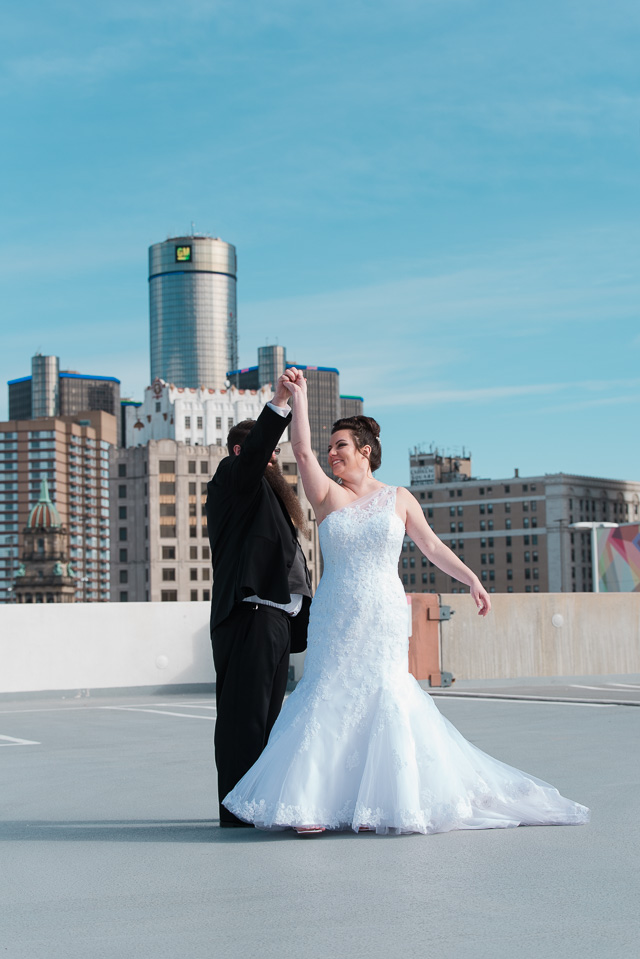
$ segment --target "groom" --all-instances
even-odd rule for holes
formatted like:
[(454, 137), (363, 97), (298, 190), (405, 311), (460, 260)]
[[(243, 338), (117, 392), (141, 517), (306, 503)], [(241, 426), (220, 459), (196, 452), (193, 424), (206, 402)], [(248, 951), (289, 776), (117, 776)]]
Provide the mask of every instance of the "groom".
[(256, 421), (247, 420), (231, 428), (227, 439), (228, 457), (222, 460), (209, 484), (206, 506), (214, 576), (210, 625), (216, 678), (217, 717), (214, 736), (221, 827), (248, 826), (223, 807), (222, 800), (261, 754), (282, 704), (288, 676), (289, 653), (305, 649), (311, 592), (310, 578), (295, 528), (305, 529), (304, 515), (297, 497), (279, 469), (277, 443), (291, 419), (287, 392), (282, 383), (287, 374), (280, 378), (272, 401), (265, 406)]

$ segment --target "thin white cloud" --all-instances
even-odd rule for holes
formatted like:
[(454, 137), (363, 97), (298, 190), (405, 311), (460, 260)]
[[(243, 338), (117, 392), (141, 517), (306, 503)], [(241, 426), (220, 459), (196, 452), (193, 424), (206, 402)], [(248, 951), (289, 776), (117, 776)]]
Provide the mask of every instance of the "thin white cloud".
[[(401, 389), (390, 391), (383, 390), (367, 397), (367, 401), (373, 406), (384, 408), (406, 406), (438, 406), (455, 403), (473, 406), (529, 396), (541, 396), (569, 391), (574, 394), (598, 392), (625, 387), (636, 390), (640, 389), (640, 379), (623, 381), (614, 380), (527, 384), (517, 385), (503, 385), (473, 389), (426, 388), (409, 392)], [(553, 408), (568, 410), (628, 401), (630, 397), (616, 398), (603, 397), (598, 399), (585, 400)]]

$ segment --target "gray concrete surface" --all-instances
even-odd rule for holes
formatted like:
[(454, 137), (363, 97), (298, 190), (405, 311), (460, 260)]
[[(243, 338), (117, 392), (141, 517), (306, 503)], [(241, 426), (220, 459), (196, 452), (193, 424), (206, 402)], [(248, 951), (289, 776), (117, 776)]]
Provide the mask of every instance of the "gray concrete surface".
[[(257, 957), (302, 959), (412, 957), (479, 959), (551, 957), (593, 959), (637, 957), (639, 951), (638, 868), (640, 848), (640, 768), (637, 757), (640, 709), (603, 703), (607, 696), (574, 702), (447, 696), (438, 696), (437, 705), (470, 740), (497, 757), (556, 784), (563, 793), (592, 807), (592, 823), (583, 827), (544, 827), (400, 837), (336, 834), (301, 840), (291, 833), (219, 830), (216, 820), (215, 779), (211, 751), (215, 712), (211, 696), (130, 697), (0, 703), (0, 805), (0, 956), (10, 959), (251, 959)], [(595, 677), (588, 685), (609, 687), (612, 677)], [(458, 692), (480, 693), (488, 687), (467, 685)]]

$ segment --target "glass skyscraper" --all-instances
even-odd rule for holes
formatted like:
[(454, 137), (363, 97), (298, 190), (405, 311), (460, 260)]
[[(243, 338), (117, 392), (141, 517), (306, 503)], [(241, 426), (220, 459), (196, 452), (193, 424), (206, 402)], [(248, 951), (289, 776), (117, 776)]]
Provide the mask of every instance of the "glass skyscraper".
[(151, 383), (158, 377), (180, 388), (224, 388), (228, 370), (237, 368), (236, 261), (235, 247), (219, 239), (201, 236), (181, 236), (152, 245), (149, 250), (150, 334)]

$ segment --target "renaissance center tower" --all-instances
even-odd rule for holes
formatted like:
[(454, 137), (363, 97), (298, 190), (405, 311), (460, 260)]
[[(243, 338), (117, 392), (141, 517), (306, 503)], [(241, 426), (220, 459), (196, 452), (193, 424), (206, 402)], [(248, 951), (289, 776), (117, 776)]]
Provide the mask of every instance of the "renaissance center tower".
[(171, 238), (151, 246), (149, 252), (150, 330), (151, 383), (158, 377), (180, 388), (224, 388), (228, 370), (237, 368), (236, 251), (234, 246), (219, 239), (198, 235)]

